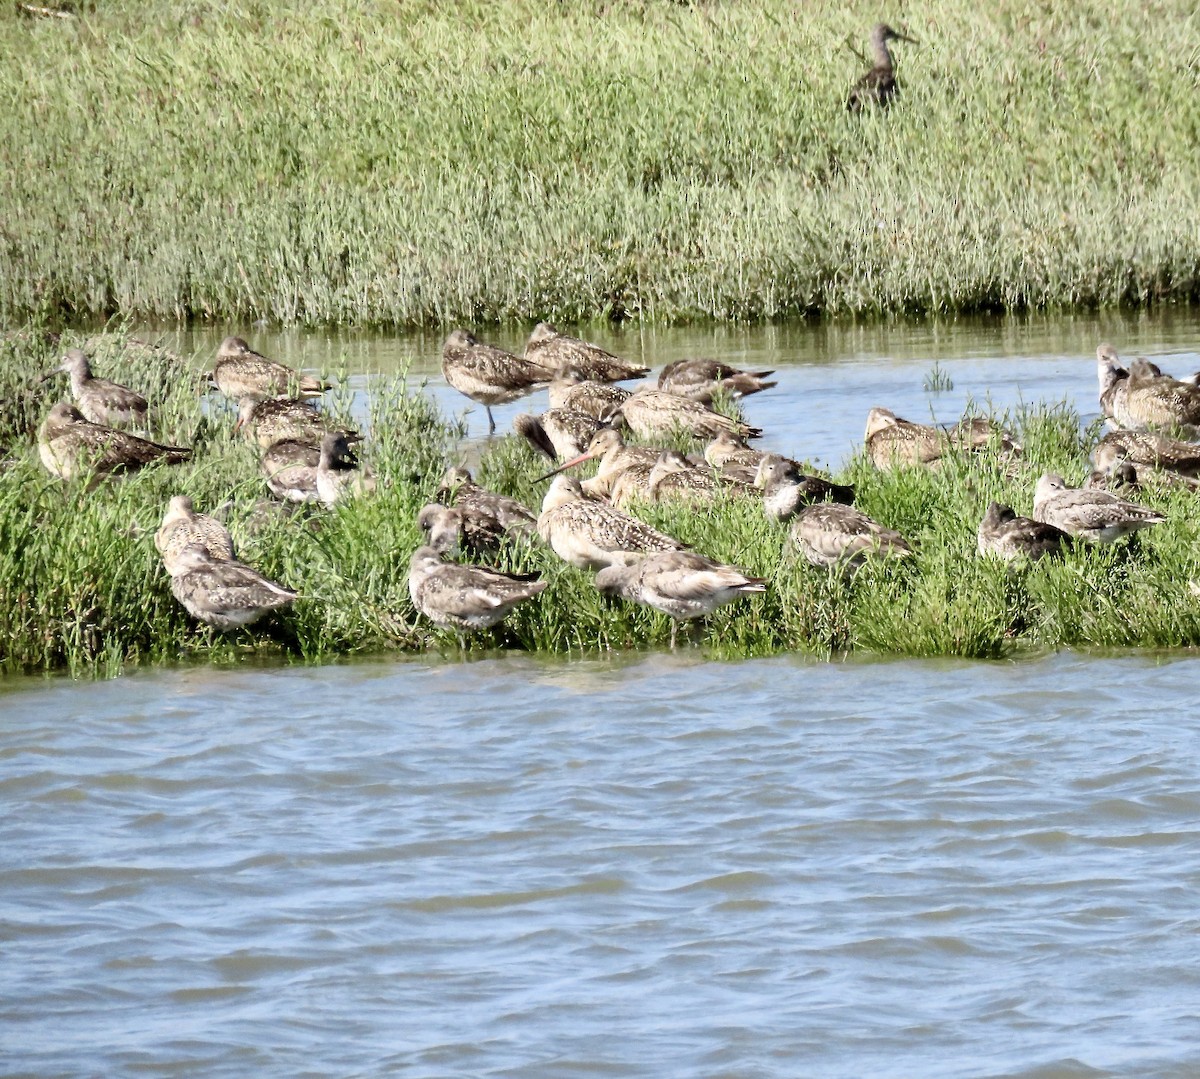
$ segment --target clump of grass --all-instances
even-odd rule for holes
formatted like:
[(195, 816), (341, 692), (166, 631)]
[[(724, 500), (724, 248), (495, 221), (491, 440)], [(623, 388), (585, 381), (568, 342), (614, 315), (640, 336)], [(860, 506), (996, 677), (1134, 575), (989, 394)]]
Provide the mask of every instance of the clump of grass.
[(909, 14), (920, 48), (898, 49), (903, 94), (889, 112), (846, 113), (845, 93), (862, 68), (842, 41), (862, 40), (877, 14), (827, 0), (721, 4), (472, 2), (454, 4), (317, 1), (309, 4), (181, 5), (158, 2), (87, 4), (75, 20), (21, 19), (11, 5), (0, 11), (0, 163), (0, 318), (32, 313), (57, 319), (99, 315), (395, 325), (547, 319), (780, 319), (795, 315), (980, 311), (1135, 304), (1200, 298), (1200, 208), (1193, 197), (1195, 60), (1200, 34), (1191, 4), (1166, 0), (1150, 19), (1135, 0), (1040, 6), (1002, 0), (983, 11), (966, 0), (934, 0)]
[[(667, 646), (672, 629), (665, 615), (598, 595), (590, 574), (564, 564), (537, 540), (515, 542), (495, 555), (501, 568), (542, 573), (550, 587), (491, 632), (464, 637), (432, 627), (414, 612), (407, 591), (408, 555), (422, 541), (415, 524), (418, 508), (432, 498), (444, 467), (459, 456), (459, 432), (399, 378), (373, 384), (365, 454), (381, 483), (375, 497), (291, 513), (267, 498), (255, 447), (230, 435), (232, 412), (215, 397), (203, 403), (196, 390), (197, 360), (131, 344), (123, 333), (107, 333), (91, 343), (100, 371), (139, 387), (156, 386), (155, 435), (197, 447), (194, 461), (181, 467), (152, 469), (91, 491), (47, 476), (24, 434), (9, 446), (9, 462), (0, 475), (0, 671), (65, 669), (78, 674), (112, 674), (130, 665), (200, 657), (223, 663), (253, 654), (308, 662), (386, 649), (473, 652), (502, 647), (563, 654)], [(1169, 647), (1200, 644), (1200, 598), (1189, 584), (1200, 580), (1200, 526), (1188, 491), (1151, 490), (1146, 497), (1169, 521), (1112, 548), (1077, 544), (1062, 560), (1015, 568), (976, 556), (974, 530), (993, 498), (1029, 514), (1036, 478), (1047, 469), (1081, 481), (1097, 432), (1067, 406), (1051, 404), (1000, 417), (1026, 447), (1019, 462), (956, 450), (937, 469), (876, 470), (860, 453), (835, 478), (855, 485), (860, 508), (913, 540), (917, 553), (899, 564), (868, 563), (859, 573), (832, 573), (809, 566), (794, 553), (787, 530), (767, 522), (757, 498), (730, 492), (712, 505), (676, 501), (637, 506), (637, 515), (706, 554), (768, 579), (769, 591), (722, 609), (682, 635), (721, 658), (793, 651), (828, 657), (845, 651), (994, 658), (1018, 651), (1075, 645)], [(195, 623), (174, 600), (151, 538), (171, 494), (189, 493), (202, 510), (223, 512), (242, 558), (301, 593), (301, 600), (248, 630), (221, 635)], [(515, 435), (492, 441), (475, 468), (478, 480), (537, 507), (546, 485), (534, 482), (547, 463)], [(32, 377), (79, 339), (66, 335), (51, 348), (39, 333), (10, 339), (11, 383), (36, 387), (23, 407), (37, 420), (61, 391)], [(325, 406), (345, 422), (349, 399), (335, 394)]]
[(924, 377), (923, 386), (926, 392), (935, 393), (946, 392), (953, 389), (954, 384), (949, 374), (936, 360), (930, 370)]

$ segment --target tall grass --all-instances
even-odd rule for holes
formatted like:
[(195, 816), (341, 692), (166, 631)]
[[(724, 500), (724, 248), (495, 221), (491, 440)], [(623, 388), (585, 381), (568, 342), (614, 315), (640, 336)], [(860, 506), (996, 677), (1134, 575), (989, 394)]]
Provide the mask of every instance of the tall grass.
[[(65, 483), (47, 476), (27, 435), (13, 435), (0, 477), (0, 671), (63, 669), (76, 673), (113, 674), (129, 665), (194, 657), (226, 662), (249, 654), (313, 661), (387, 649), (460, 651), (507, 647), (563, 654), (666, 645), (671, 623), (653, 611), (600, 597), (589, 574), (566, 565), (536, 541), (519, 542), (497, 554), (498, 566), (541, 572), (551, 586), (493, 631), (464, 638), (433, 628), (411, 608), (406, 582), (409, 554), (422, 541), (414, 524), (419, 507), (432, 496), (444, 465), (458, 458), (460, 432), (441, 418), (427, 398), (397, 379), (374, 384), (364, 454), (380, 479), (378, 493), (337, 507), (289, 514), (267, 499), (255, 448), (230, 434), (234, 414), (215, 397), (202, 402), (191, 373), (201, 362), (133, 346), (118, 332), (91, 343), (101, 374), (163, 389), (153, 423), (157, 437), (196, 446), (195, 460), (183, 466), (151, 469), (87, 493), (83, 482)], [(1150, 492), (1145, 498), (1170, 518), (1131, 542), (1104, 549), (1080, 544), (1061, 561), (1013, 569), (975, 555), (975, 527), (992, 498), (1029, 513), (1036, 476), (1052, 469), (1079, 483), (1098, 432), (1063, 404), (1008, 416), (1027, 452), (1015, 468), (984, 456), (952, 455), (938, 472), (916, 469), (880, 473), (858, 455), (837, 478), (855, 484), (862, 509), (915, 541), (916, 556), (898, 566), (870, 565), (851, 577), (811, 568), (793, 553), (786, 530), (768, 523), (756, 499), (731, 495), (710, 509), (677, 502), (638, 506), (640, 516), (698, 549), (770, 580), (767, 593), (725, 608), (683, 634), (721, 657), (796, 651), (825, 656), (856, 650), (893, 654), (1001, 657), (1020, 650), (1079, 645), (1158, 647), (1200, 644), (1200, 518), (1187, 491)], [(174, 600), (152, 540), (170, 495), (191, 494), (200, 510), (224, 514), (242, 558), (302, 594), (292, 606), (247, 630), (221, 635), (195, 623)], [(0, 429), (19, 430), (27, 413), (39, 419), (63, 388), (35, 380), (73, 340), (28, 333), (8, 340), (4, 376), (29, 394), (2, 398)], [(546, 463), (513, 435), (491, 442), (476, 472), (480, 481), (537, 505), (545, 486), (534, 482)], [(334, 392), (325, 407), (349, 423), (348, 399)]]
[(922, 44), (897, 49), (904, 95), (888, 114), (849, 115), (842, 103), (862, 64), (846, 43), (862, 46), (878, 4), (774, 1), (676, 4), (666, 0), (395, 2), (113, 3), (80, 5), (75, 19), (33, 19), (0, 10), (0, 317), (124, 315), (392, 325), (610, 317), (668, 321), (1142, 304), (1200, 298), (1200, 205), (1196, 204), (1200, 25), (1186, 2), (916, 0), (892, 12)]

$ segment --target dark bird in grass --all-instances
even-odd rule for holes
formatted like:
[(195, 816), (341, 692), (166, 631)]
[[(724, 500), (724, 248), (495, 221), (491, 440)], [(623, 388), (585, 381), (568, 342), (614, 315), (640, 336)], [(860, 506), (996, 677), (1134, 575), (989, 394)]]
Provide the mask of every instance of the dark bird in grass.
[(1069, 540), (1069, 534), (1052, 524), (1017, 515), (1011, 507), (992, 501), (977, 530), (977, 544), (980, 555), (990, 555), (1012, 562), (1024, 559), (1032, 561), (1045, 557), (1061, 556), (1063, 543)]
[(536, 575), (506, 573), (486, 567), (445, 562), (433, 547), (417, 548), (411, 557), (408, 583), (412, 600), (417, 609), (438, 626), (462, 631), (487, 629), (499, 622), (517, 605), (537, 595), (547, 587), (547, 582), (536, 579)]
[(86, 353), (79, 349), (72, 349), (66, 353), (59, 367), (45, 376), (44, 380), (62, 371), (70, 376), (71, 395), (83, 416), (92, 423), (111, 426), (119, 424), (145, 427), (148, 405), (144, 397), (128, 388), (108, 380), (94, 376)]
[(328, 432), (321, 440), (317, 470), (317, 492), (320, 499), (330, 509), (340, 500), (374, 492), (376, 488), (376, 481), (370, 470), (361, 464), (351, 447), (351, 441), (360, 441), (357, 437), (352, 439), (342, 432)]
[(538, 386), (551, 382), (556, 371), (530, 358), (521, 357), (480, 341), (468, 331), (458, 328), (450, 334), (443, 346), (442, 372), (450, 386), (477, 403), (484, 404), (489, 422), (489, 433), (495, 432), (495, 422), (491, 409), (493, 405), (510, 403), (529, 393)]
[(870, 41), (873, 57), (873, 67), (852, 86), (847, 101), (847, 110), (860, 113), (865, 107), (875, 106), (888, 107), (899, 91), (899, 85), (895, 76), (895, 64), (887, 43), (896, 40), (917, 44), (916, 40), (884, 23), (879, 23), (871, 30)]
[(318, 395), (330, 387), (318, 378), (303, 374), (284, 364), (273, 361), (255, 351), (241, 338), (231, 336), (224, 339), (219, 348), (211, 377), (216, 386), (226, 398), (240, 401), (249, 397), (260, 399), (288, 395)]
[(630, 565), (611, 565), (600, 570), (595, 577), (595, 586), (602, 594), (619, 596), (629, 601), (644, 604), (672, 617), (671, 648), (675, 647), (678, 622), (704, 617), (719, 607), (745, 596), (766, 591), (767, 583), (764, 579), (749, 576), (736, 567), (719, 563), (705, 556), (687, 551), (668, 551), (647, 557)]
[(526, 345), (525, 354), (526, 358), (555, 371), (570, 366), (585, 375), (586, 379), (604, 383), (624, 381), (641, 377), (649, 373), (649, 367), (623, 359), (589, 342), (561, 333), (551, 323), (541, 322), (533, 330)]
[(430, 546), (440, 554), (451, 555), (460, 553), (475, 556), (496, 549), (506, 537), (506, 531), (494, 515), (463, 507), (450, 507), (430, 502), (419, 511), (417, 524), (428, 537)]
[(838, 484), (819, 476), (805, 474), (797, 468), (794, 462), (779, 455), (767, 454), (761, 461), (756, 472), (755, 483), (764, 492), (764, 509), (768, 518), (781, 523), (789, 521), (805, 506), (827, 501), (850, 505), (854, 499), (853, 486)]
[(273, 582), (249, 566), (240, 562), (214, 558), (204, 545), (192, 545), (183, 549), (176, 557), (171, 575), (171, 589), (177, 600), (198, 620), (220, 629), (231, 629), (251, 624), (268, 612), (291, 603), (297, 597), (296, 593)]
[(315, 502), (320, 499), (318, 487), (318, 471), (321, 455), (319, 447), (307, 441), (285, 439), (271, 445), (264, 451), (260, 466), (269, 488), (275, 496), (287, 502), (298, 503)]
[(192, 458), (192, 449), (158, 444), (119, 430), (88, 421), (78, 409), (66, 402), (61, 402), (53, 407), (39, 430), (38, 443), (42, 464), (53, 474), (67, 480), (89, 472), (98, 480), (113, 475), (133, 472), (156, 462), (178, 464)]
[(741, 370), (719, 361), (702, 359), (686, 359), (673, 362), (665, 367), (658, 377), (658, 388), (708, 404), (721, 392), (730, 397), (738, 398), (774, 387), (778, 383), (767, 380), (773, 370), (753, 372)]

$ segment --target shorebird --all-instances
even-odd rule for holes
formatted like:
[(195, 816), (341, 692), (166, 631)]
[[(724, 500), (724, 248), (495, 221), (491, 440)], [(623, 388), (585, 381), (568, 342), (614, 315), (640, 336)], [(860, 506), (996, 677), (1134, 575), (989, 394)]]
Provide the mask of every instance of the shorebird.
[(1096, 468), (1101, 471), (1110, 471), (1115, 463), (1124, 460), (1140, 467), (1155, 468), (1188, 476), (1200, 476), (1200, 447), (1194, 443), (1178, 440), (1153, 432), (1126, 430), (1116, 430), (1104, 436), (1096, 446), (1093, 455)]
[(1101, 410), (1121, 428), (1140, 430), (1155, 428), (1178, 428), (1192, 435), (1200, 432), (1200, 387), (1163, 374), (1157, 366), (1143, 359), (1135, 360), (1127, 370), (1121, 366), (1115, 348), (1108, 343), (1097, 347), (1097, 368)]
[(702, 359), (685, 359), (668, 364), (659, 374), (657, 388), (709, 404), (715, 395), (722, 392), (731, 397), (738, 398), (774, 387), (778, 383), (766, 380), (774, 370), (753, 372), (741, 370), (718, 361)]
[[(310, 401), (302, 398), (266, 398), (246, 397), (239, 402), (238, 416), (233, 431), (243, 431), (263, 448), (285, 439), (317, 444), (330, 428), (327, 420)], [(346, 432), (348, 436), (354, 436), (356, 432)]]
[(319, 379), (301, 373), (286, 365), (269, 359), (254, 350), (241, 338), (231, 336), (225, 338), (219, 347), (211, 378), (224, 397), (240, 401), (249, 397), (260, 399), (279, 396), (318, 395), (330, 387)]
[(669, 499), (703, 500), (710, 501), (722, 495), (747, 490), (746, 485), (727, 480), (718, 479), (709, 469), (695, 466), (678, 451), (666, 450), (661, 453), (650, 472), (647, 485), (650, 498), (654, 501)]
[(964, 417), (950, 430), (919, 424), (897, 417), (890, 409), (875, 407), (869, 411), (865, 433), (867, 453), (877, 468), (886, 468), (923, 465), (935, 468), (941, 458), (954, 449), (971, 452), (986, 450), (995, 441), (1003, 455), (1020, 455), (1021, 447), (1008, 432), (983, 417)]
[(81, 414), (92, 423), (109, 426), (124, 424), (145, 427), (148, 405), (144, 397), (132, 390), (109, 380), (94, 377), (88, 357), (81, 349), (72, 349), (65, 354), (59, 367), (42, 378), (47, 379), (60, 372), (70, 375), (71, 395)]
[(595, 586), (602, 594), (619, 596), (627, 600), (649, 606), (670, 616), (672, 620), (671, 649), (675, 648), (678, 622), (704, 617), (719, 607), (747, 595), (766, 591), (767, 580), (749, 576), (736, 567), (719, 563), (702, 555), (687, 551), (672, 551), (649, 556), (629, 566), (612, 565), (600, 570), (595, 577)]
[(548, 387), (550, 406), (583, 412), (593, 416), (602, 422), (608, 422), (615, 414), (619, 413), (620, 407), (631, 395), (630, 391), (610, 383), (588, 379), (585, 372), (575, 365), (568, 365), (560, 369)]
[[(704, 458), (715, 471), (722, 472), (728, 467), (748, 472), (752, 475), (756, 472), (764, 458), (772, 455), (765, 451), (750, 448), (744, 439), (728, 431), (721, 431), (704, 448)], [(790, 462), (799, 467), (797, 462)]]
[(829, 501), (849, 505), (854, 500), (854, 488), (801, 472), (791, 460), (778, 455), (768, 454), (760, 462), (755, 477), (755, 485), (764, 490), (764, 509), (768, 518), (781, 523), (791, 520), (804, 507), (819, 502)]
[(468, 331), (456, 328), (444, 343), (442, 357), (442, 373), (451, 387), (474, 401), (485, 405), (489, 423), (489, 433), (496, 431), (491, 406), (511, 402), (529, 393), (536, 387), (553, 379), (555, 371), (527, 358), (522, 358), (497, 347), (481, 342)]
[(513, 429), (528, 441), (535, 450), (543, 453), (553, 461), (575, 458), (585, 453), (590, 442), (602, 425), (600, 421), (590, 414), (566, 408), (550, 408), (539, 416), (522, 413), (513, 418)]
[(909, 557), (913, 549), (900, 533), (881, 525), (855, 507), (832, 503), (819, 503), (801, 509), (792, 520), (790, 535), (798, 550), (810, 563), (822, 567), (846, 566), (856, 568), (869, 556), (874, 555), (887, 559)]
[(1122, 499), (1106, 491), (1071, 488), (1056, 474), (1047, 473), (1041, 476), (1036, 486), (1034, 501), (1034, 519), (1054, 525), (1068, 533), (1094, 542), (1109, 543), (1136, 530), (1163, 522), (1167, 519), (1158, 512)]
[(593, 344), (561, 333), (551, 323), (539, 322), (526, 343), (525, 354), (526, 358), (555, 371), (569, 366), (581, 373), (589, 380), (608, 383), (639, 378), (649, 373), (649, 367), (622, 359)]
[(977, 547), (981, 555), (993, 555), (1010, 562), (1026, 559), (1031, 561), (1061, 555), (1063, 542), (1069, 539), (1069, 534), (1052, 524), (1017, 515), (1011, 507), (992, 501), (989, 506), (977, 530)]
[(621, 414), (631, 430), (640, 437), (649, 438), (668, 436), (681, 430), (697, 439), (712, 440), (724, 430), (745, 439), (760, 436), (761, 430), (713, 411), (698, 402), (659, 389), (642, 389), (631, 395), (621, 407)]
[(538, 519), (538, 533), (563, 560), (580, 568), (600, 568), (610, 565), (624, 565), (652, 553), (684, 549), (685, 545), (611, 506), (584, 498), (579, 482), (572, 477), (561, 475), (554, 480), (544, 499), (542, 512)]
[(228, 561), (236, 558), (230, 534), (224, 525), (213, 517), (195, 512), (192, 498), (179, 495), (171, 498), (160, 527), (153, 538), (169, 576), (174, 574), (182, 551), (191, 546), (199, 546), (205, 549), (213, 560)]
[(650, 490), (651, 477), (657, 465), (657, 456), (654, 461), (635, 463), (596, 483), (588, 481), (580, 482), (584, 493), (592, 497), (607, 497), (612, 505), (622, 510), (628, 510), (634, 502), (649, 502), (653, 500)]
[(444, 562), (434, 547), (417, 548), (411, 556), (408, 582), (411, 598), (416, 608), (438, 626), (462, 631), (489, 629), (507, 616), (516, 605), (537, 595), (547, 587), (547, 582), (536, 579), (536, 575), (513, 575), (485, 567)]
[(1128, 370), (1120, 364), (1117, 351), (1111, 344), (1103, 343), (1096, 350), (1098, 382), (1099, 386), (1099, 402), (1102, 414), (1110, 419), (1116, 420), (1118, 398), (1121, 398), (1121, 407), (1124, 412), (1124, 395), (1127, 390)]
[(320, 444), (317, 471), (317, 490), (319, 498), (328, 508), (332, 508), (340, 500), (370, 493), (376, 489), (376, 481), (370, 470), (360, 464), (350, 445), (351, 440), (343, 432), (329, 432), (324, 435)]
[(261, 470), (272, 493), (284, 501), (296, 503), (315, 502), (320, 500), (318, 488), (318, 469), (320, 461), (320, 449), (310, 442), (294, 440), (282, 440), (271, 445), (264, 451), (260, 465)]
[(854, 112), (861, 112), (865, 106), (877, 105), (884, 107), (888, 106), (900, 90), (895, 75), (895, 65), (887, 42), (895, 40), (918, 44), (912, 37), (895, 30), (885, 23), (879, 23), (871, 30), (870, 41), (873, 57), (873, 67), (854, 84), (847, 99), (847, 109)]
[(470, 472), (463, 467), (450, 467), (444, 474), (437, 492), (439, 501), (493, 519), (502, 530), (512, 536), (532, 534), (536, 528), (537, 517), (533, 512), (516, 499), (490, 491), (475, 483)]
[(251, 624), (268, 612), (291, 603), (298, 594), (273, 582), (249, 566), (237, 561), (214, 558), (204, 545), (192, 545), (182, 549), (175, 557), (171, 578), (171, 591), (194, 618), (220, 629), (235, 628)]
[(420, 510), (417, 520), (418, 526), (428, 537), (430, 546), (441, 554), (463, 553), (477, 555), (499, 546), (506, 534), (498, 520), (493, 516), (462, 507), (449, 507), (436, 503), (429, 503)]
[(618, 475), (635, 465), (646, 465), (648, 470), (656, 462), (661, 451), (658, 447), (626, 445), (620, 432), (612, 428), (601, 428), (590, 441), (586, 452), (538, 478), (543, 480), (590, 460), (599, 459), (599, 464), (595, 481), (589, 481), (589, 493), (608, 497)]
[(132, 472), (156, 462), (175, 464), (189, 460), (192, 456), (192, 449), (163, 445), (143, 439), (123, 431), (88, 421), (77, 408), (65, 401), (54, 406), (41, 426), (38, 433), (39, 454), (43, 465), (53, 474), (67, 480), (89, 473), (94, 477), (93, 482), (116, 474)]

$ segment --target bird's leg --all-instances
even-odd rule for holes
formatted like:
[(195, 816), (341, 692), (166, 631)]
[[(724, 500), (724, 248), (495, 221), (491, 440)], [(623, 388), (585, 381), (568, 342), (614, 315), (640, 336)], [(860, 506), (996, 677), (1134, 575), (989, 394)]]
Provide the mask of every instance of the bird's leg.
[(485, 409), (489, 420), (489, 436), (495, 433), (496, 426), (490, 405), (485, 405)]
[(677, 639), (678, 623), (675, 619), (671, 619), (671, 631), (670, 648), (672, 652), (676, 650)]

